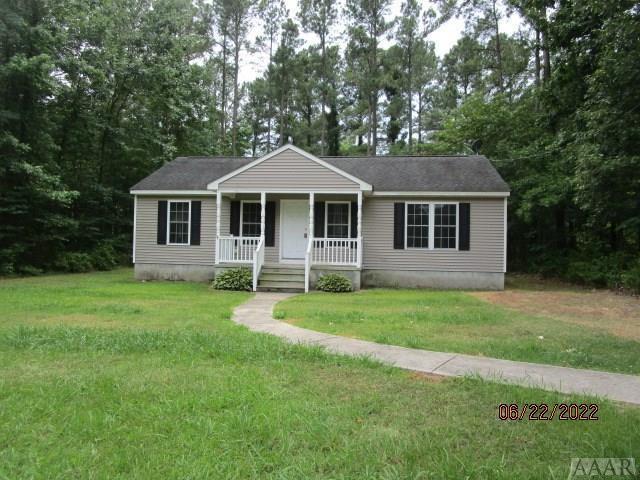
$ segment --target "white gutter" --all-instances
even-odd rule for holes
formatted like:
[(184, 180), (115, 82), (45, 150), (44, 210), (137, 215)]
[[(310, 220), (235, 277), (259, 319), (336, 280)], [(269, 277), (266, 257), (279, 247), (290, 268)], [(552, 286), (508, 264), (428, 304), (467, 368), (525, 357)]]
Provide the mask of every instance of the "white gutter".
[(375, 191), (370, 194), (370, 196), (393, 197), (405, 196), (424, 197), (426, 196), (431, 197), (472, 197), (505, 198), (510, 196), (510, 192), (458, 192), (418, 191)]

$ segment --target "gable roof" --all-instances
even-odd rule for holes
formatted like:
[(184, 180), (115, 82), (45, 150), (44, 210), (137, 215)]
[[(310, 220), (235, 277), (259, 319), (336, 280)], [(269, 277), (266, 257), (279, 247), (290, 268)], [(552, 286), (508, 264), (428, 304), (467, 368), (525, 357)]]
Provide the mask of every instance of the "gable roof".
[(372, 191), (372, 187), (369, 183), (365, 182), (358, 178), (343, 170), (338, 166), (327, 162), (322, 159), (291, 144), (287, 144), (260, 157), (255, 159), (248, 164), (210, 183), (207, 188), (213, 190), (218, 188), (220, 184), (229, 179), (236, 176), (249, 169), (266, 161), (271, 158), (276, 156), (288, 150), (292, 151), (313, 162), (332, 171), (337, 174), (359, 185), (362, 190)]
[[(318, 157), (319, 159), (373, 187), (374, 192), (436, 192), (451, 193), (455, 192), (508, 193), (509, 187), (485, 156), (406, 156), (348, 157)], [(139, 182), (131, 188), (132, 192), (141, 191), (193, 191), (206, 192), (208, 185), (258, 160), (251, 157), (179, 157), (160, 168)]]

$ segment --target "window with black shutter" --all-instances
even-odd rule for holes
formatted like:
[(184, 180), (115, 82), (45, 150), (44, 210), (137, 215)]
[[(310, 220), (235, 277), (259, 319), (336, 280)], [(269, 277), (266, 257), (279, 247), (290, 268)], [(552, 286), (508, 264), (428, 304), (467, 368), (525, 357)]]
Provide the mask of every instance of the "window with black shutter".
[(201, 201), (191, 201), (191, 215), (190, 238), (190, 245), (200, 245), (201, 223)]
[(165, 200), (158, 201), (157, 224), (157, 244), (161, 245), (165, 245), (167, 242), (167, 201)]
[(458, 248), (463, 251), (470, 250), (470, 203), (459, 203), (459, 231)]
[(340, 201), (326, 201), (326, 238), (349, 238), (350, 234), (350, 202)]
[(405, 249), (405, 202), (394, 203), (394, 238), (393, 243), (394, 249)]
[(190, 201), (170, 201), (168, 203), (168, 239), (167, 243), (170, 245), (188, 245), (190, 237), (190, 230), (191, 208)]
[(276, 202), (272, 201), (267, 201), (265, 208), (265, 246), (270, 247), (275, 246), (275, 232), (276, 210)]
[(325, 238), (325, 202), (314, 202), (314, 238)]

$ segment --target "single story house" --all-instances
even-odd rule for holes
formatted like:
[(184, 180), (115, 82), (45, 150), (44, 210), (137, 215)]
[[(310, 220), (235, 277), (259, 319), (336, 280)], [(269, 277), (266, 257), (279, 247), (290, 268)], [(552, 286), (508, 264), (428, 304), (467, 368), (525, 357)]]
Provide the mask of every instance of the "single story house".
[(340, 272), (351, 280), (354, 288), (387, 286), (488, 289), (503, 289), (506, 264), (507, 199), (510, 188), (484, 156), (432, 156), (318, 157), (292, 145), (286, 145), (258, 158), (232, 157), (180, 157), (168, 163), (131, 188), (135, 203), (133, 253), (136, 279), (207, 280), (222, 270), (245, 265), (253, 271), (254, 290), (286, 290), (309, 291), (324, 272)]

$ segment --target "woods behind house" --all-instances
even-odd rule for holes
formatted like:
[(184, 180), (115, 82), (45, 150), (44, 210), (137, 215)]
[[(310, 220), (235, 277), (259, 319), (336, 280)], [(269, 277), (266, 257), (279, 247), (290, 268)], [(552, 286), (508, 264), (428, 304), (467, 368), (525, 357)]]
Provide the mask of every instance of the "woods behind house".
[[(321, 155), (481, 153), (489, 157), (514, 190), (509, 205), (509, 269), (546, 273), (590, 284), (640, 288), (640, 8), (637, 2), (600, 0), (558, 2), (546, 0), (440, 0), (432, 3), (404, 0), (395, 19), (390, 0), (300, 0), (299, 15), (292, 16), (280, 0), (100, 0), (7, 0), (0, 2), (0, 275), (110, 268), (130, 255), (133, 201), (127, 190), (135, 182), (177, 155), (260, 155), (290, 141), (306, 150)], [(447, 54), (439, 58), (427, 35), (454, 16), (465, 18), (466, 31)], [(251, 82), (241, 82), (241, 66), (264, 57), (263, 74)], [(506, 18), (515, 14), (521, 18), (524, 26), (513, 35), (504, 32)]]

